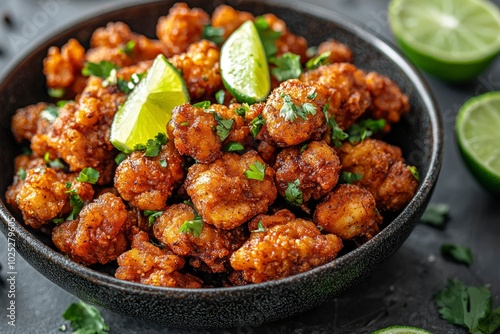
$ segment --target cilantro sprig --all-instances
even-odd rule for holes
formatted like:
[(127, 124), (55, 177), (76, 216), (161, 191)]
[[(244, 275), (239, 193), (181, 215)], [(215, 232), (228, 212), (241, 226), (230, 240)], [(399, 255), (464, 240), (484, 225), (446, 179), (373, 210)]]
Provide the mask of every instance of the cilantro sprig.
[(363, 178), (363, 174), (358, 174), (350, 172), (344, 171), (340, 174), (339, 183), (346, 184), (352, 184), (362, 179)]
[(226, 120), (221, 117), (221, 116), (214, 112), (213, 114), (218, 124), (216, 127), (216, 130), (217, 134), (221, 141), (223, 141), (228, 137), (234, 121), (233, 119)]
[(331, 54), (331, 51), (327, 51), (307, 61), (305, 65), (306, 69), (311, 70), (315, 69), (322, 65), (326, 64), (327, 61)]
[(210, 25), (205, 25), (202, 34), (202, 39), (205, 39), (213, 42), (219, 46), (223, 44), (224, 40), (224, 35), (225, 31), (224, 28), (220, 27), (214, 27)]
[(424, 212), (420, 220), (423, 223), (439, 228), (444, 228), (445, 225), (448, 218), (449, 210), (450, 210), (449, 205), (442, 203), (430, 203)]
[(310, 103), (306, 102), (299, 106), (295, 104), (292, 100), (291, 96), (288, 94), (282, 94), (281, 96), (283, 100), (283, 105), (280, 110), (280, 116), (284, 117), (288, 121), (293, 122), (299, 117), (306, 121), (308, 115), (316, 115), (316, 106)]
[(251, 130), (251, 132), (254, 138), (260, 133), (262, 127), (265, 123), (265, 121), (262, 115), (260, 115), (256, 117), (249, 123)]
[(303, 203), (303, 195), (301, 190), (300, 189), (300, 179), (293, 180), (295, 181), (289, 183), (286, 190), (285, 191), (285, 199), (289, 204), (300, 207)]
[(100, 173), (96, 170), (91, 167), (86, 167), (80, 172), (78, 177), (76, 179), (77, 181), (90, 183), (91, 184), (96, 184), (100, 176)]
[(150, 227), (154, 224), (155, 220), (163, 214), (163, 211), (147, 210), (144, 211), (144, 216), (148, 218), (148, 223)]
[(162, 145), (165, 145), (168, 141), (168, 139), (165, 133), (158, 133), (155, 137), (154, 139), (149, 139), (146, 144), (140, 144), (135, 146), (134, 149), (136, 151), (144, 151), (144, 156), (149, 157), (154, 157), (158, 156), (161, 150)]
[(84, 205), (83, 201), (79, 195), (76, 189), (71, 189), (72, 187), (71, 181), (66, 183), (66, 188), (69, 189), (65, 192), (69, 195), (70, 203), (71, 208), (72, 206), (72, 210), (70, 214), (66, 219), (67, 220), (73, 220), (77, 218), (81, 211)]
[(278, 57), (272, 57), (269, 59), (269, 63), (274, 64), (276, 67), (271, 68), (271, 72), (274, 77), (280, 81), (284, 81), (290, 79), (294, 79), (299, 78), (302, 73), (302, 68), (299, 55), (288, 52)]
[(473, 255), (470, 249), (466, 247), (450, 243), (446, 243), (441, 246), (441, 252), (444, 257), (452, 260), (458, 263), (462, 263), (468, 266), (472, 264), (473, 259)]
[(116, 71), (117, 67), (111, 62), (107, 61), (101, 61), (98, 63), (90, 62), (86, 62), (81, 72), (83, 76), (90, 76), (90, 75), (102, 78), (104, 79), (108, 78), (111, 74), (114, 69)]
[(352, 125), (347, 129), (348, 139), (351, 144), (355, 145), (363, 142), (366, 138), (371, 137), (375, 133), (380, 131), (384, 128), (386, 124), (386, 120), (384, 119), (372, 120), (374, 119), (366, 119)]
[(87, 304), (80, 300), (79, 302), (71, 304), (63, 314), (62, 316), (65, 320), (70, 321), (71, 329), (73, 333), (86, 334), (107, 334), (109, 330), (109, 326), (105, 322), (98, 309), (91, 305)]
[(263, 16), (259, 16), (255, 18), (254, 23), (257, 30), (265, 51), (266, 56), (268, 59), (272, 57), (276, 54), (278, 50), (276, 44), (276, 40), (280, 38), (282, 32), (272, 30), (270, 25)]
[(328, 113), (328, 109), (329, 109), (328, 105), (325, 105), (323, 109), (324, 114), (327, 121), (327, 126), (331, 127), (332, 131), (331, 134), (331, 138), (335, 146), (335, 147), (340, 148), (338, 147), (342, 146), (342, 142), (350, 136), (342, 130), (339, 126), (335, 119), (335, 116), (329, 117)]
[(244, 172), (245, 176), (249, 179), (260, 180), (258, 181), (263, 181), (265, 176), (266, 165), (265, 164), (258, 161), (254, 163), (249, 165), (249, 169)]

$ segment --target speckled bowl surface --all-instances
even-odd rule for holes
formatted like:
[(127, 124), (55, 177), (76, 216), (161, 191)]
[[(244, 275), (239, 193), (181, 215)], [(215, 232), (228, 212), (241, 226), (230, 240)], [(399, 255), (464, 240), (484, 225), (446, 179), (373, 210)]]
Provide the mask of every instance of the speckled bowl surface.
[[(313, 46), (328, 38), (335, 38), (348, 45), (354, 50), (356, 66), (366, 70), (374, 70), (390, 77), (409, 95), (412, 111), (394, 129), (388, 140), (402, 148), (409, 163), (418, 167), (421, 177), (421, 183), (416, 195), (406, 208), (372, 240), (332, 262), (304, 273), (276, 281), (239, 287), (196, 290), (147, 286), (119, 280), (101, 270), (87, 268), (72, 262), (56, 250), (48, 237), (24, 226), (20, 217), (13, 215), (5, 204), (5, 191), (12, 181), (14, 157), (21, 152), (10, 134), (10, 119), (17, 108), (41, 101), (48, 101), (42, 69), (42, 61), (51, 45), (61, 46), (71, 37), (77, 38), (87, 47), (92, 31), (110, 21), (124, 21), (135, 31), (153, 37), (157, 18), (166, 14), (173, 1), (145, 3), (119, 8), (110, 8), (106, 13), (84, 18), (20, 57), (17, 63), (7, 69), (0, 76), (0, 158), (1, 231), (15, 239), (17, 250), (31, 265), (55, 283), (84, 300), (127, 316), (172, 327), (199, 328), (257, 325), (296, 314), (317, 306), (351, 288), (396, 251), (408, 236), (427, 205), (439, 172), (442, 154), (442, 130), (436, 104), (419, 74), (399, 53), (382, 41), (334, 12), (307, 4), (290, 6), (286, 1), (247, 1), (236, 0), (226, 2), (239, 9), (259, 14), (271, 12), (284, 19), (293, 32), (305, 36)], [(210, 1), (195, 0), (187, 2), (192, 7), (200, 7), (211, 13), (215, 5)]]

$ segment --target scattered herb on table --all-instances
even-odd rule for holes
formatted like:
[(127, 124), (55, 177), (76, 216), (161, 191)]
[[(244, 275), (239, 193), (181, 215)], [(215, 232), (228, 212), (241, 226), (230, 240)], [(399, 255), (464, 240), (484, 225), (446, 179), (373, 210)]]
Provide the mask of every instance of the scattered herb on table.
[(472, 264), (473, 258), (472, 252), (469, 248), (458, 245), (448, 243), (441, 246), (441, 253), (446, 257), (451, 259), (456, 262), (465, 264), (468, 266)]
[[(73, 334), (107, 334), (109, 330), (109, 326), (105, 322), (98, 309), (97, 308), (82, 301), (70, 304), (67, 310), (63, 313), (62, 317), (66, 320), (70, 321), (70, 326)], [(61, 329), (66, 327), (62, 326)]]
[(440, 204), (429, 204), (427, 208), (423, 214), (420, 220), (422, 222), (429, 225), (440, 228), (444, 228), (445, 225), (448, 218), (449, 206), (446, 204), (438, 203)]

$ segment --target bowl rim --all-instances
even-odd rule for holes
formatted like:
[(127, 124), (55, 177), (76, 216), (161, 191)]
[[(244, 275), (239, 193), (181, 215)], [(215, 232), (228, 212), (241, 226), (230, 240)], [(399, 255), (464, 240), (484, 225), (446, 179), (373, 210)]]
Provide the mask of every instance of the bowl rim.
[[(427, 172), (421, 180), (415, 195), (405, 208), (377, 235), (361, 246), (323, 265), (304, 272), (287, 277), (262, 283), (239, 286), (195, 289), (153, 286), (119, 279), (79, 264), (69, 259), (63, 254), (54, 250), (39, 239), (11, 214), (5, 203), (0, 198), (0, 217), (2, 221), (0, 228), (7, 238), (8, 232), (13, 232), (17, 241), (21, 239), (32, 252), (52, 262), (67, 272), (96, 284), (103, 284), (111, 288), (126, 291), (139, 290), (143, 293), (174, 295), (195, 299), (199, 297), (215, 296), (229, 292), (226, 296), (238, 296), (238, 292), (257, 289), (263, 289), (304, 279), (328, 268), (341, 267), (379, 243), (390, 237), (392, 231), (399, 229), (405, 222), (404, 217), (427, 202), (437, 179), (441, 167), (443, 152), (443, 138), (442, 121), (437, 102), (428, 84), (419, 70), (396, 49), (393, 43), (364, 29), (361, 25), (337, 12), (314, 4), (297, 2), (291, 3), (285, 0), (237, 0), (233, 5), (231, 0), (225, 0), (225, 4), (236, 6), (242, 3), (256, 3), (289, 8), (300, 13), (306, 13), (332, 22), (373, 46), (389, 58), (408, 78), (414, 87), (414, 93), (420, 96), (427, 111), (431, 128), (431, 154)], [(67, 31), (91, 19), (140, 6), (155, 6), (161, 4), (172, 5), (178, 1), (150, 1), (132, 0), (124, 3), (118, 2), (102, 5), (80, 15), (75, 19), (49, 34), (42, 34), (28, 47), (7, 64), (4, 70), (0, 71), (0, 88), (4, 83), (32, 52), (57, 39)]]

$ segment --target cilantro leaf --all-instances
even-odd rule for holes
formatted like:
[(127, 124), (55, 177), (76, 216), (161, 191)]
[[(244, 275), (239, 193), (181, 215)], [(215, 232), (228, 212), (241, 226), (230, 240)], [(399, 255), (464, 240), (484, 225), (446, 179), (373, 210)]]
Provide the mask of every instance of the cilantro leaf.
[(216, 127), (217, 134), (221, 141), (223, 141), (228, 137), (234, 121), (233, 119), (227, 120), (223, 119), (221, 116), (214, 112), (213, 114), (218, 124)]
[(120, 165), (122, 161), (123, 162), (127, 157), (128, 156), (124, 153), (123, 152), (119, 153), (115, 158), (115, 161), (117, 165)]
[(441, 253), (445, 256), (450, 258), (456, 262), (462, 263), (467, 265), (468, 266), (472, 263), (473, 259), (473, 256), (471, 251), (469, 248), (453, 244), (446, 243), (448, 244), (443, 244), (441, 247)]
[(210, 107), (211, 103), (210, 101), (203, 101), (196, 103), (192, 105), (194, 107), (206, 109)]
[(66, 320), (70, 321), (70, 325), (73, 333), (82, 334), (108, 334), (109, 328), (102, 317), (98, 309), (91, 305), (87, 304), (82, 301), (77, 302), (79, 303), (72, 303), (68, 308), (63, 314), (62, 317)]
[(224, 104), (225, 98), (225, 92), (222, 88), (221, 90), (217, 91), (215, 95), (216, 100), (218, 104)]
[(190, 233), (195, 237), (200, 237), (198, 236), (202, 233), (203, 227), (203, 223), (202, 218), (196, 211), (196, 213), (195, 217), (191, 220), (186, 221), (180, 226), (179, 231), (181, 233), (185, 233), (189, 234)]
[(51, 123), (53, 123), (57, 118), (59, 114), (59, 108), (55, 106), (48, 106), (40, 113), (40, 117), (41, 117)]
[(272, 30), (269, 24), (263, 16), (257, 16), (254, 21), (255, 26), (258, 32), (264, 48), (266, 56), (268, 59), (276, 54), (278, 50), (275, 41), (280, 38), (282, 32)]
[(371, 137), (375, 133), (380, 131), (384, 128), (386, 124), (386, 120), (384, 119), (375, 120), (371, 119), (366, 119), (352, 125), (346, 131), (349, 137), (349, 142), (354, 145), (356, 145), (364, 141), (367, 137)]
[(85, 76), (89, 76), (91, 75), (99, 77), (104, 79), (108, 78), (113, 70), (115, 70), (116, 72), (117, 67), (112, 63), (108, 61), (102, 61), (98, 63), (89, 62), (85, 63), (85, 65), (82, 70), (82, 75)]
[(148, 222), (150, 227), (154, 224), (155, 220), (163, 214), (163, 211), (147, 210), (144, 211), (144, 216), (148, 218)]
[(159, 160), (159, 162), (160, 166), (164, 168), (168, 167), (168, 163), (167, 160), (163, 159)]
[(234, 111), (238, 116), (245, 117), (246, 114), (250, 109), (249, 105), (247, 103), (243, 103), (241, 106), (241, 107), (236, 108)]
[(265, 123), (265, 121), (262, 115), (260, 115), (256, 117), (249, 123), (251, 128), (251, 132), (254, 138), (260, 133), (262, 127)]
[(330, 126), (332, 129), (331, 137), (335, 147), (340, 148), (338, 147), (342, 146), (342, 141), (348, 138), (350, 136), (342, 130), (338, 125), (338, 124), (335, 120), (335, 116), (333, 115), (332, 117), (328, 117), (328, 104), (324, 106), (323, 111), (327, 120), (327, 126)]
[(344, 171), (340, 174), (339, 183), (346, 184), (352, 184), (362, 179), (363, 178), (363, 174), (358, 174), (350, 172)]
[(327, 51), (323, 53), (314, 58), (313, 58), (308, 61), (307, 61), (305, 65), (306, 69), (311, 70), (318, 68), (318, 67), (327, 63), (327, 61), (331, 54), (331, 51)]
[(65, 89), (63, 88), (48, 88), (47, 90), (47, 94), (51, 97), (54, 98), (62, 98), (66, 93)]
[[(81, 211), (84, 205), (83, 201), (77, 192), (76, 189), (71, 189), (65, 192), (69, 194), (70, 204), (71, 207), (72, 205), (72, 210), (70, 214), (66, 219), (67, 220), (73, 220), (77, 218)], [(68, 189), (71, 188), (71, 183), (67, 183), (66, 186)]]
[(417, 182), (420, 182), (420, 175), (417, 168), (414, 166), (408, 166), (408, 168)]
[(244, 149), (244, 147), (241, 143), (237, 142), (229, 142), (223, 146), (222, 150), (226, 152), (229, 152), (240, 151)]
[(82, 182), (87, 182), (93, 184), (95, 184), (98, 180), (100, 176), (100, 173), (96, 170), (90, 167), (86, 167), (80, 172), (78, 178), (77, 176), (76, 180)]
[(264, 232), (265, 232), (265, 229), (263, 225), (262, 221), (259, 221), (257, 227), (257, 229), (251, 231), (251, 233)]
[(288, 121), (293, 122), (299, 117), (305, 120), (307, 119), (307, 115), (316, 115), (316, 107), (312, 104), (307, 102), (302, 104), (302, 106), (298, 106), (294, 104), (289, 94), (282, 94), (281, 96), (284, 102), (280, 110), (280, 116), (284, 117)]
[(214, 27), (210, 25), (205, 25), (202, 34), (202, 39), (205, 39), (213, 42), (219, 46), (223, 44), (224, 40), (224, 32), (225, 32), (224, 28), (220, 27)]
[(280, 81), (284, 81), (290, 79), (294, 79), (299, 78), (302, 73), (302, 68), (300, 60), (300, 56), (289, 52), (288, 52), (278, 57), (273, 57), (269, 59), (269, 62), (277, 66), (270, 69), (273, 76)]
[(49, 167), (55, 169), (64, 169), (65, 167), (64, 165), (59, 158), (57, 158), (53, 160), (50, 159), (50, 153), (48, 152), (46, 152), (44, 156), (44, 160)]
[(249, 170), (246, 170), (244, 174), (249, 179), (253, 179), (261, 181), (265, 180), (264, 179), (265, 174), (266, 166), (265, 164), (258, 161), (254, 163), (249, 165)]
[(22, 167), (21, 167), (17, 170), (16, 175), (19, 179), (20, 179), (24, 181), (26, 179), (27, 175), (27, 174), (26, 170)]
[(132, 40), (129, 40), (125, 45), (125, 46), (120, 48), (119, 51), (128, 55), (130, 55), (134, 52), (136, 44), (136, 41)]
[(303, 196), (302, 192), (299, 187), (300, 185), (300, 181), (301, 180), (297, 179), (294, 181), (289, 183), (286, 190), (285, 191), (285, 200), (290, 204), (296, 206), (301, 206), (303, 203)]
[(168, 142), (168, 138), (167, 138), (165, 133), (158, 133), (155, 137), (154, 139), (149, 139), (146, 144), (140, 144), (135, 146), (133, 150), (140, 151), (145, 151), (144, 156), (149, 157), (154, 157), (158, 156), (161, 150), (162, 145), (164, 145)]
[(448, 216), (449, 210), (449, 206), (446, 204), (429, 204), (421, 217), (420, 221), (424, 223), (435, 227), (442, 228), (445, 226)]
[(142, 73), (136, 73), (132, 74), (129, 81), (126, 80), (122, 78), (118, 78), (116, 83), (119, 90), (126, 94), (130, 94), (132, 90), (134, 90), (137, 85), (143, 78), (146, 74), (146, 72)]

